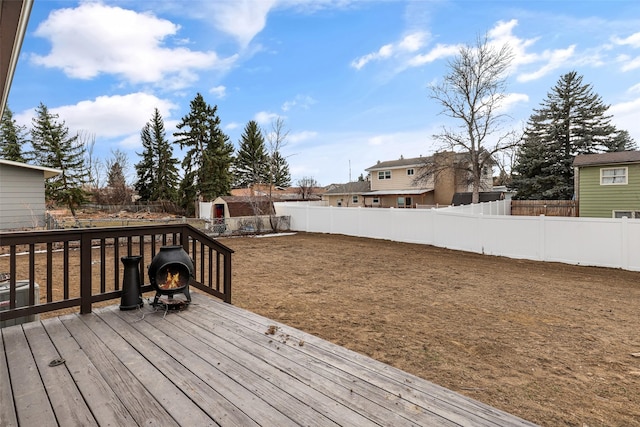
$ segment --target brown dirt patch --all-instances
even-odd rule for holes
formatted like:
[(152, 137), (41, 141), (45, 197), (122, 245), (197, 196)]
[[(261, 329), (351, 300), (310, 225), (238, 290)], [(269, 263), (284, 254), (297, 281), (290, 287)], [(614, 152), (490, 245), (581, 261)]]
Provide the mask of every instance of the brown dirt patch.
[(640, 272), (518, 260), (460, 252), (427, 246), (342, 236), (299, 233), (295, 235), (269, 238), (228, 238), (220, 241), (236, 251), (233, 258), (233, 304), (321, 337), (409, 372), (443, 386), (542, 425), (640, 426), (640, 358), (631, 355), (640, 352)]

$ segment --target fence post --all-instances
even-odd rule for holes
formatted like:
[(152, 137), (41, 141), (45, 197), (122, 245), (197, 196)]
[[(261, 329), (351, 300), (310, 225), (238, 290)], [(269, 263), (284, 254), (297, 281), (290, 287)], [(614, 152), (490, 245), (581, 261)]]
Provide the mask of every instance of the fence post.
[(629, 220), (626, 216), (621, 219), (621, 265), (621, 269), (628, 270), (629, 268), (629, 240), (628, 236), (629, 230), (628, 231), (629, 225)]
[(437, 228), (436, 224), (437, 220), (437, 208), (431, 208), (432, 214), (433, 214), (432, 221), (432, 241), (431, 245), (438, 246), (438, 240), (436, 237), (436, 232)]
[(546, 247), (545, 230), (546, 226), (545, 219), (545, 215), (541, 214), (539, 217), (539, 229), (538, 233), (539, 239), (539, 261), (546, 261), (546, 255), (545, 251)]
[(483, 220), (484, 216), (482, 212), (477, 215), (477, 229), (476, 234), (478, 237), (477, 245), (477, 249), (477, 253), (485, 254), (484, 245)]
[(80, 293), (81, 301), (80, 314), (86, 314), (91, 313), (92, 309), (91, 296), (92, 298), (92, 283), (91, 260), (91, 236), (87, 233), (81, 233), (80, 264)]

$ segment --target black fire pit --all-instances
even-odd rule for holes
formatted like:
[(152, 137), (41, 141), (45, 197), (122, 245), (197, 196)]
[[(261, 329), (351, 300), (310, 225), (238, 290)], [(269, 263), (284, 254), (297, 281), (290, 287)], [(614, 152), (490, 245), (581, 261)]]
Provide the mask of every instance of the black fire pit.
[(159, 251), (152, 260), (148, 268), (148, 275), (150, 282), (156, 293), (153, 303), (154, 306), (157, 305), (161, 296), (166, 295), (169, 302), (173, 302), (173, 296), (178, 293), (182, 293), (186, 299), (186, 303), (190, 303), (189, 283), (195, 276), (195, 268), (192, 260), (182, 246), (162, 246)]

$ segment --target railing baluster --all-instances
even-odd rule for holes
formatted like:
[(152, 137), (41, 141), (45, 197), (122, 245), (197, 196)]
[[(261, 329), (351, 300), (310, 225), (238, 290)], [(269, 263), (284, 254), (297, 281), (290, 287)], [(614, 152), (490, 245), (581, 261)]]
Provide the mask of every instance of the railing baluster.
[(106, 239), (101, 237), (100, 242), (100, 271), (101, 275), (100, 280), (100, 292), (105, 294), (106, 288)]
[(91, 298), (92, 294), (92, 238), (88, 233), (84, 233), (81, 235), (80, 246), (80, 287), (81, 307), (80, 314), (86, 314), (91, 312), (92, 306)]
[(28, 295), (29, 301), (29, 305), (35, 305), (35, 262), (35, 244), (30, 242), (29, 247), (29, 280), (28, 278), (29, 286)]
[(113, 264), (114, 272), (114, 290), (119, 290), (119, 265), (120, 261), (119, 248), (120, 245), (118, 237), (114, 237), (114, 255), (113, 259), (114, 265)]
[(216, 290), (219, 291), (220, 291), (220, 261), (221, 255), (218, 251), (216, 258), (216, 269), (215, 273), (216, 277)]
[[(205, 254), (204, 243), (200, 241), (200, 282), (204, 282), (205, 258)], [(194, 241), (195, 243), (195, 238)]]
[(16, 269), (16, 245), (11, 245), (10, 250), (10, 290), (9, 294), (10, 298), (9, 308), (12, 309), (16, 308), (16, 273), (15, 275)]
[(53, 244), (50, 242), (48, 242), (46, 252), (47, 264), (46, 279), (47, 283), (46, 285), (47, 299), (48, 304), (53, 301)]
[(209, 249), (208, 247), (208, 277), (207, 286), (212, 289), (213, 287), (213, 279), (212, 281), (213, 275), (213, 252), (210, 247)]
[(63, 247), (63, 295), (64, 300), (69, 299), (69, 241), (65, 241)]
[(145, 240), (144, 235), (140, 235), (139, 238), (139, 254), (142, 258), (142, 262), (139, 263), (139, 271), (140, 279), (142, 283), (140, 284), (143, 285), (144, 283), (144, 267), (145, 245)]

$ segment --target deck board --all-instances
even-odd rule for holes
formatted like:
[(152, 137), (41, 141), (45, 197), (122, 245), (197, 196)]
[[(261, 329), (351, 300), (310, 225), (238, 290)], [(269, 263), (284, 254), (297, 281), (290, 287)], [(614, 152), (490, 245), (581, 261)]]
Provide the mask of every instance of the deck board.
[[(41, 426), (46, 425), (54, 416), (44, 385), (41, 380), (37, 366), (21, 328), (8, 328), (7, 335), (3, 334), (6, 341), (5, 347), (8, 366), (11, 377), (11, 382), (18, 421), (19, 425), (26, 425)], [(11, 374), (18, 372), (16, 376)]]
[[(112, 388), (101, 375), (98, 369), (63, 324), (59, 317), (41, 322), (61, 357), (65, 359), (64, 366), (72, 377), (98, 425), (134, 425), (135, 422)], [(66, 402), (70, 405), (75, 402)]]
[[(394, 368), (280, 323), (194, 292), (192, 304), (185, 311), (164, 313), (145, 305), (142, 311), (120, 311), (117, 306), (107, 307), (86, 315), (70, 315), (2, 329), (0, 371), (0, 425), (42, 426), (49, 425), (112, 425), (249, 426), (253, 425), (368, 426), (529, 426), (533, 424)], [(63, 364), (51, 368), (48, 363), (55, 358), (65, 358)]]
[(8, 368), (6, 358), (6, 354), (4, 342), (4, 337), (0, 334), (0, 414), (0, 425), (10, 427), (14, 427), (18, 425), (13, 398)]
[(49, 362), (60, 359), (61, 357), (41, 324), (33, 322), (24, 325), (23, 329), (47, 393), (58, 423), (62, 425), (74, 425), (93, 426), (97, 424), (75, 383), (70, 373), (63, 364), (55, 366), (49, 366)]

